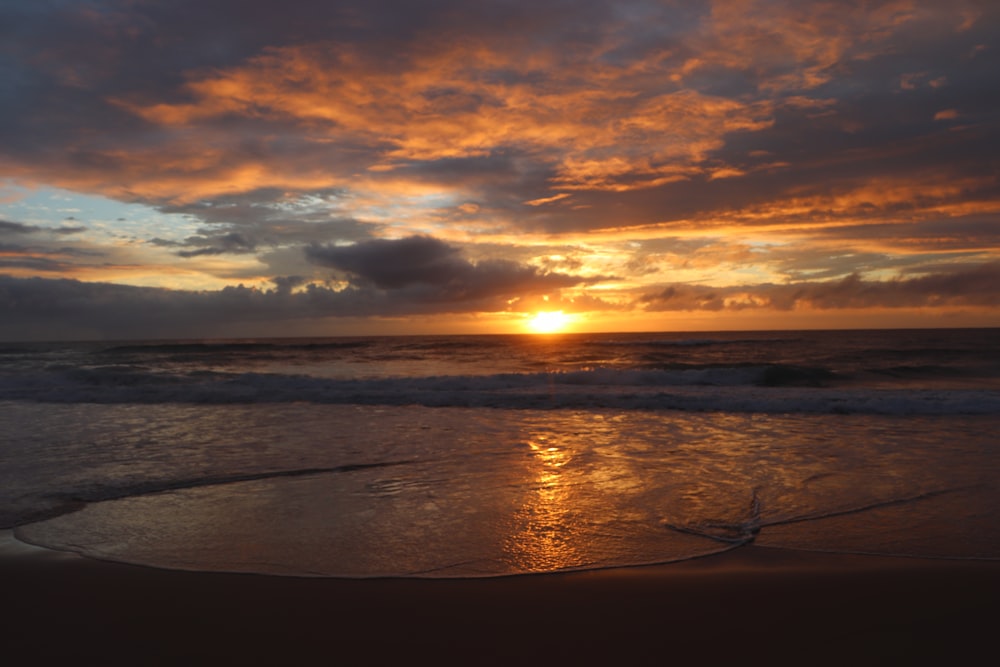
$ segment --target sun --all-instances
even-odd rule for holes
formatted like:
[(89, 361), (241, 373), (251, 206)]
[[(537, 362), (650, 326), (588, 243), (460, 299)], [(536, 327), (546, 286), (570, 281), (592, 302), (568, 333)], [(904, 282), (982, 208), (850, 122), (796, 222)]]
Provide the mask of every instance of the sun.
[(562, 311), (543, 311), (536, 314), (533, 318), (528, 321), (528, 328), (535, 333), (554, 333), (562, 331), (571, 323), (571, 317)]

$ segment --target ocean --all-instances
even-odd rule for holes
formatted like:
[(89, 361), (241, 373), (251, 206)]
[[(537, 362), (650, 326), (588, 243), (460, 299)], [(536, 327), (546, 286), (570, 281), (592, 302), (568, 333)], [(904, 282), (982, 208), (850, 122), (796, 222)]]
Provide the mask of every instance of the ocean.
[(959, 559), (1000, 559), (1000, 329), (587, 334), (44, 343), (0, 343), (0, 525), (25, 542), (103, 559), (175, 569), (341, 577), (479, 577), (644, 565), (686, 560), (754, 544), (800, 550)]

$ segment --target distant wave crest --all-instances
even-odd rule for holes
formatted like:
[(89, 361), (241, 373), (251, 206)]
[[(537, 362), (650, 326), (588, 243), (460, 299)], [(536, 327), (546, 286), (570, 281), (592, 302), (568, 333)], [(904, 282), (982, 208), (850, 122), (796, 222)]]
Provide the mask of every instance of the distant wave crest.
[(797, 413), (922, 414), (1000, 414), (1000, 392), (982, 389), (847, 388), (822, 386), (825, 370), (774, 365), (643, 370), (600, 368), (569, 372), (513, 373), (478, 376), (436, 376), (342, 380), (292, 374), (264, 373), (227, 373), (203, 370), (171, 373), (124, 365), (89, 367), (49, 368), (46, 372), (0, 376), (0, 400), (64, 403), (175, 403), (210, 404), (307, 402), (331, 404), (414, 405), (433, 407), (486, 407), (512, 409), (611, 409)]

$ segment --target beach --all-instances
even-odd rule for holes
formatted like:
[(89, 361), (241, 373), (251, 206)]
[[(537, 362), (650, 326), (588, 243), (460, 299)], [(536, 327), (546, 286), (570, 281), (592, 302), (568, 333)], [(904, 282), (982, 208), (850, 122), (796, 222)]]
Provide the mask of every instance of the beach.
[(1000, 562), (941, 560), (813, 553), (751, 546), (700, 559), (655, 566), (555, 574), (450, 580), (309, 578), (179, 571), (104, 562), (15, 543), (7, 532), (0, 574), (11, 614), (5, 624), (6, 653), (36, 660), (112, 664), (301, 664), (320, 660), (355, 665), (387, 665), (420, 660), (437, 664), (662, 664), (680, 659), (707, 664), (739, 663), (800, 664), (965, 664), (995, 651), (992, 634), (999, 619)]
[(1000, 0), (671, 1), (375, 0), (0, 0), (0, 584), (4, 665), (517, 667), (989, 665), (1000, 614)]

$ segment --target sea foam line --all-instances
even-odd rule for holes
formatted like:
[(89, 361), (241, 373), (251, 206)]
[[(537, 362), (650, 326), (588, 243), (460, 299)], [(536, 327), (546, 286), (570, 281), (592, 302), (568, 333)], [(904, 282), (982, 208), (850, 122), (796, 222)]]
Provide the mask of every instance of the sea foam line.
[(876, 388), (768, 385), (769, 367), (748, 367), (669, 370), (616, 369), (601, 368), (569, 372), (500, 374), (481, 376), (433, 376), (344, 380), (302, 375), (200, 371), (186, 374), (149, 371), (128, 365), (21, 375), (11, 374), (0, 376), (0, 400), (54, 403), (143, 404), (259, 404), (295, 402), (337, 404), (518, 409), (595, 409), (713, 411), (748, 413), (793, 413), (919, 415), (1000, 414), (1000, 391), (985, 389)]
[(60, 492), (25, 496), (18, 499), (15, 504), (43, 503), (47, 505), (44, 509), (36, 509), (21, 516), (9, 526), (0, 525), (1, 529), (48, 520), (83, 509), (87, 504), (173, 491), (288, 477), (304, 477), (323, 474), (345, 473), (411, 464), (413, 460), (346, 464), (338, 466), (279, 470), (175, 479), (156, 480), (120, 485), (102, 485), (95, 488), (81, 489), (70, 492)]

